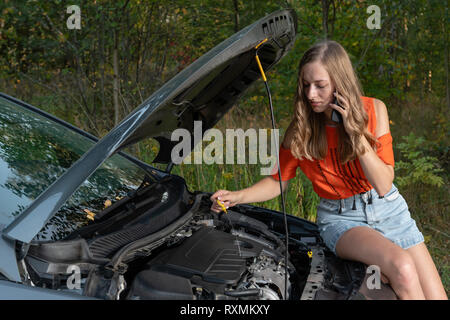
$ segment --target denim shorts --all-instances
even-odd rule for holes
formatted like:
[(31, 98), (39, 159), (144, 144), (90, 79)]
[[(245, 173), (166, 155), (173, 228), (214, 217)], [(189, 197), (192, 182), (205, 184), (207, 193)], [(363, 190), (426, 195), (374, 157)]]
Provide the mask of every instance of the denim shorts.
[[(348, 230), (354, 227), (361, 226), (366, 226), (378, 231), (388, 239), (405, 249), (409, 248), (424, 241), (424, 237), (417, 227), (415, 221), (412, 219), (406, 202), (399, 192), (396, 186), (393, 183), (391, 190), (381, 198), (374, 189), (345, 199), (337, 200), (333, 200), (321, 198), (317, 208), (317, 224), (322, 238), (328, 248), (336, 254), (336, 245), (340, 237)], [(352, 209), (356, 206), (356, 210)]]

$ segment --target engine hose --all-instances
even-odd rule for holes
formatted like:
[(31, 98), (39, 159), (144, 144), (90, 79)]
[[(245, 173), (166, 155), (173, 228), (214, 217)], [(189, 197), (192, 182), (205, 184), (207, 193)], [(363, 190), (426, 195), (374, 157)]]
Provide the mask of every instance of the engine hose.
[[(277, 139), (274, 139), (275, 141), (276, 158), (277, 160), (278, 174), (281, 200), (282, 204), (282, 209), (284, 218), (285, 234), (285, 248), (286, 246), (285, 255), (285, 293), (284, 297), (287, 298), (288, 278), (288, 263), (289, 233), (286, 214), (285, 205), (284, 192), (283, 194), (282, 184), (281, 171), (279, 157), (279, 148), (277, 144)], [(268, 40), (267, 38), (255, 47), (256, 53), (255, 58), (264, 82), (269, 101), (269, 105), (271, 114), (272, 127), (275, 132), (275, 122), (271, 95), (270, 91), (265, 74), (258, 55), (258, 50), (261, 45)]]
[(242, 290), (226, 291), (224, 293), (225, 295), (233, 297), (241, 297), (256, 296), (261, 297), (262, 295), (262, 291), (259, 289), (250, 289), (246, 290)]

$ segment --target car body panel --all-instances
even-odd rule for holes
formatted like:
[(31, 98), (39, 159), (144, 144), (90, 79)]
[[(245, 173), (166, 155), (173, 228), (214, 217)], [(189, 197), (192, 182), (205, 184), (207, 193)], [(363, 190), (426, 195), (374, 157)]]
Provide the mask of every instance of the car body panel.
[(2, 274), (10, 280), (17, 282), (21, 282), (21, 280), (17, 264), (15, 249), (15, 241), (8, 239), (4, 237), (0, 236), (0, 273)]
[(8, 281), (0, 280), (0, 300), (98, 300), (92, 297), (82, 296), (78, 294), (69, 292), (59, 291), (37, 287), (24, 286), (24, 285)]

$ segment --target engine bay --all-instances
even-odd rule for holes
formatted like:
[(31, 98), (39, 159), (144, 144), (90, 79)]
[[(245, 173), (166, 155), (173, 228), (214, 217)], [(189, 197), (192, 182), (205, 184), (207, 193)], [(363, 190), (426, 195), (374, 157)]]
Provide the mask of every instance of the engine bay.
[[(263, 287), (274, 297), (280, 298), (284, 289), (284, 266), (278, 252), (260, 242), (235, 236), (235, 235), (207, 226), (201, 226), (194, 234), (180, 244), (172, 246), (158, 254), (146, 264), (147, 268), (136, 275), (130, 291), (128, 297), (134, 299), (174, 299), (173, 291), (165, 285), (169, 283), (178, 288), (178, 297), (182, 299), (192, 299), (194, 294), (195, 298), (223, 299), (229, 297), (243, 297), (247, 296), (255, 298), (259, 295), (263, 296), (264, 291), (254, 290)], [(266, 278), (261, 272), (267, 272)], [(158, 281), (148, 281), (151, 279), (158, 279)], [(274, 290), (270, 289), (269, 285), (273, 286)], [(265, 278), (270, 279), (264, 282)]]
[[(122, 263), (114, 271), (110, 264), (101, 265), (77, 263), (80, 267), (84, 285), (80, 293), (100, 298), (117, 299), (267, 299), (284, 299), (285, 281), (284, 244), (267, 230), (257, 228), (264, 228), (259, 221), (244, 216), (236, 212), (230, 211), (226, 214), (194, 215), (188, 224), (160, 242), (152, 248), (142, 247), (132, 254), (133, 258), (128, 257), (126, 264)], [(27, 269), (34, 284), (59, 290), (70, 277), (63, 273), (49, 274), (50, 269), (64, 271), (65, 267), (54, 268), (60, 263), (45, 263), (36, 255), (30, 254), (27, 259)], [(287, 290), (289, 297), (300, 293), (300, 285), (292, 283), (293, 279), (299, 278), (293, 264), (288, 262), (289, 281)], [(307, 248), (299, 245), (295, 254), (304, 263), (308, 263)], [(253, 224), (258, 227), (252, 229), (247, 226)], [(240, 218), (245, 225), (237, 223)], [(111, 292), (112, 287), (116, 289)]]
[[(286, 249), (283, 235), (277, 223), (264, 220), (264, 214), (258, 213), (258, 209), (233, 208), (218, 214), (211, 211), (210, 194), (200, 192), (188, 193), (183, 178), (172, 176), (164, 181), (146, 186), (99, 214), (96, 221), (61, 241), (32, 243), (20, 264), (25, 283), (35, 286), (77, 293), (84, 296), (113, 300), (162, 300), (172, 299), (195, 300), (251, 299), (255, 300), (312, 299), (316, 290), (320, 289), (324, 280), (325, 267), (321, 250), (313, 259), (312, 254), (320, 245), (313, 236), (307, 241), (300, 241), (307, 238), (289, 237), (288, 262), (284, 261)], [(295, 223), (290, 230), (295, 234)]]

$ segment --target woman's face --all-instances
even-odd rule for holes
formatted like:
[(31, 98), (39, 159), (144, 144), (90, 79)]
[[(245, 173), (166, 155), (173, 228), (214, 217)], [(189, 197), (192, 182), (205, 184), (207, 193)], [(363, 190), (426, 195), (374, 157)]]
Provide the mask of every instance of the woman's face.
[(332, 82), (328, 73), (320, 62), (311, 62), (304, 65), (303, 70), (303, 85), (304, 91), (308, 101), (314, 112), (318, 112), (317, 113), (326, 111), (331, 114), (331, 107), (328, 105), (334, 101), (334, 86)]

